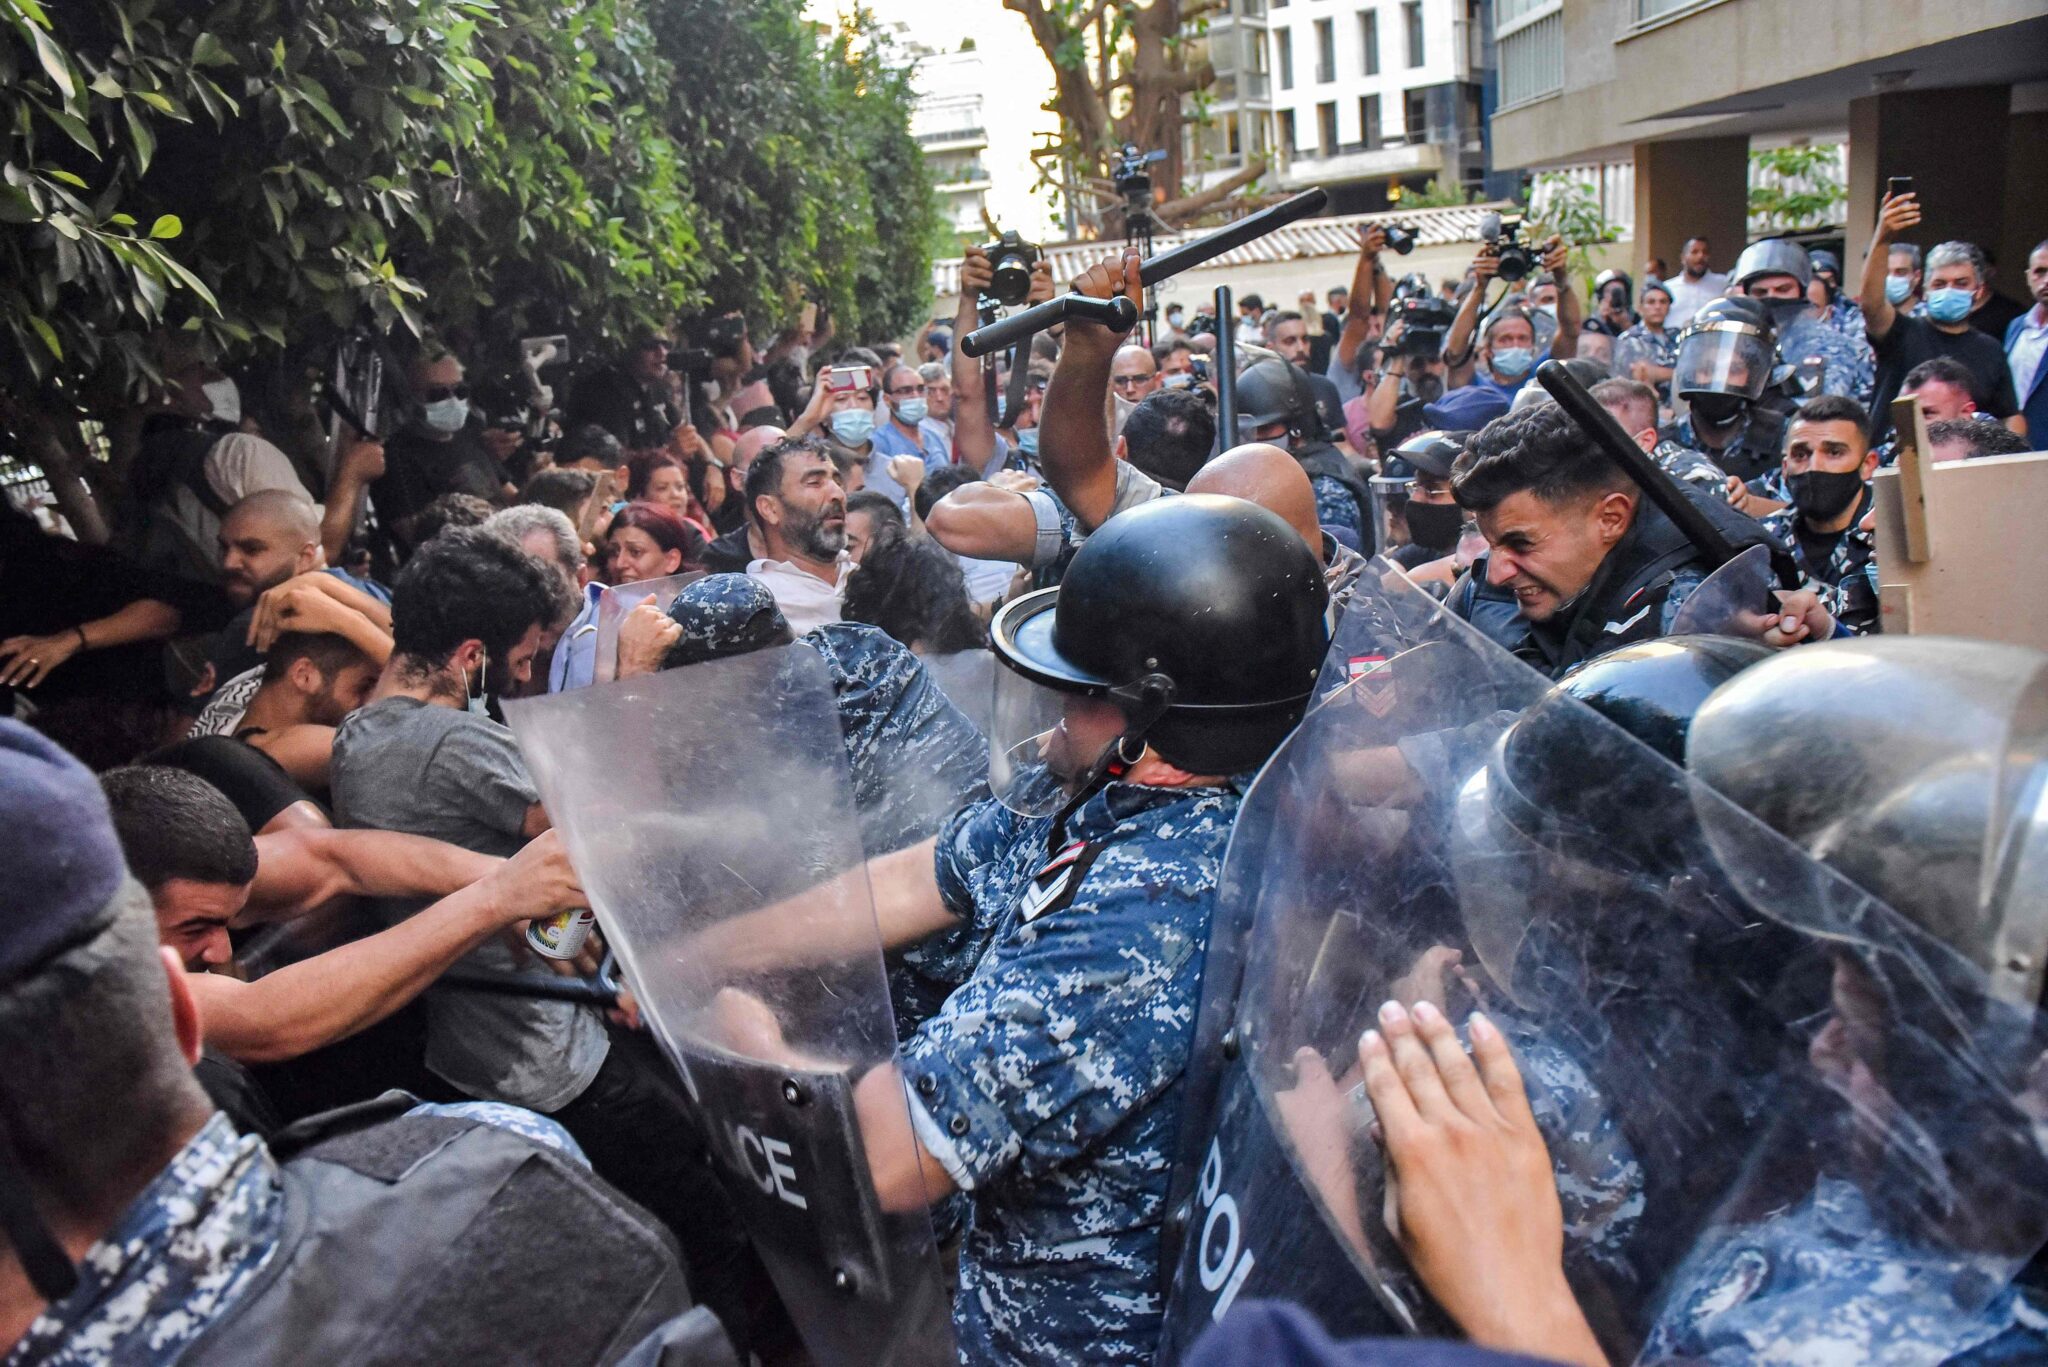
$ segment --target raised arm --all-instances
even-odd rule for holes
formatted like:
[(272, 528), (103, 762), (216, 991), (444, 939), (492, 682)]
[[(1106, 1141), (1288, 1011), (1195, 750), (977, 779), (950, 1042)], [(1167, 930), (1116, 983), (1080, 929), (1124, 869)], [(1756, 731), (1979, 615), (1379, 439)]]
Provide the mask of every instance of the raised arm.
[[(1065, 343), (1044, 397), (1040, 419), (1042, 433), (1039, 457), (1052, 490), (1086, 528), (1098, 526), (1114, 511), (1116, 492), (1115, 458), (1104, 408), (1114, 355), (1124, 336), (1092, 322), (1072, 321), (1066, 331)], [(1125, 252), (1121, 260), (1097, 263), (1076, 281), (1075, 292), (1102, 300), (1123, 293), (1143, 312), (1142, 260), (1135, 250)]]
[(1561, 236), (1553, 234), (1543, 245), (1543, 268), (1552, 274), (1558, 285), (1558, 328), (1552, 344), (1552, 357), (1560, 360), (1572, 358), (1576, 353), (1577, 339), (1583, 320), (1583, 308), (1571, 283), (1568, 248)]
[(1480, 309), (1487, 286), (1497, 271), (1497, 251), (1492, 245), (1483, 245), (1472, 263), (1473, 286), (1460, 301), (1446, 337), (1442, 353), (1447, 365), (1446, 390), (1471, 382), (1475, 357), (1474, 343)]
[(1866, 256), (1859, 287), (1859, 299), (1865, 318), (1867, 336), (1873, 344), (1882, 341), (1890, 332), (1898, 316), (1885, 293), (1890, 244), (1902, 233), (1918, 224), (1921, 217), (1915, 194), (1910, 192), (1884, 198)]
[(420, 836), (372, 830), (301, 829), (257, 836), (258, 868), (247, 905), (237, 924), (290, 917), (310, 911), (338, 896), (443, 897), (469, 885), (502, 866), (506, 861)]
[(346, 1037), (380, 1021), (413, 999), (461, 956), (501, 929), (587, 904), (587, 898), (559, 840), (552, 833), (536, 840), (484, 877), (451, 894), (395, 927), (286, 967), (247, 984), (218, 974), (192, 974), (188, 980), (200, 1004), (207, 1043), (235, 1058), (259, 1063), (292, 1058)]
[(321, 527), (322, 546), (329, 564), (339, 564), (356, 522), (365, 489), (385, 472), (385, 453), (380, 443), (359, 440), (342, 453), (327, 491)]
[(984, 481), (961, 486), (934, 505), (926, 525), (931, 537), (954, 554), (972, 559), (1002, 560), (1029, 567), (1035, 563), (1037, 543), (1037, 521), (1027, 496)]
[(1354, 371), (1358, 347), (1370, 338), (1370, 318), (1383, 312), (1391, 295), (1391, 283), (1380, 267), (1380, 254), (1385, 244), (1385, 231), (1381, 225), (1373, 224), (1360, 231), (1361, 248), (1347, 296), (1351, 305), (1336, 345), (1336, 354), (1341, 367), (1348, 373)]
[(950, 359), (954, 399), (954, 438), (956, 458), (978, 472), (985, 473), (995, 457), (996, 447), (994, 423), (988, 411), (987, 392), (988, 377), (982, 359), (967, 356), (957, 342), (979, 326), (978, 296), (992, 283), (992, 267), (979, 247), (966, 247), (961, 270), (961, 289), (955, 317), (955, 340)]

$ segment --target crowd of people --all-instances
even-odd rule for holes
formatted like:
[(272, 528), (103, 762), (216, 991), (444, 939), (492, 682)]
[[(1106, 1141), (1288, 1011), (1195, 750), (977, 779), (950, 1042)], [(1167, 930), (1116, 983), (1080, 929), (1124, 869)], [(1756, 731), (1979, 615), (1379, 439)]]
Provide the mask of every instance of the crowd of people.
[[(963, 1362), (1152, 1361), (1164, 1307), (1161, 1227), (1219, 875), (1244, 787), (1302, 718), (1353, 596), (1399, 579), (1550, 680), (1679, 628), (1718, 561), (1693, 524), (1769, 554), (1788, 587), (1740, 629), (1774, 653), (1880, 633), (1873, 476), (1899, 454), (1892, 399), (1917, 396), (1935, 462), (2048, 448), (2048, 241), (2026, 263), (2031, 310), (2006, 303), (1975, 244), (1913, 244), (1918, 202), (1892, 195), (1855, 280), (1837, 254), (1766, 238), (1715, 271), (1715, 243), (1688, 241), (1678, 271), (1602, 272), (1584, 300), (1555, 236), (1508, 282), (1493, 244), (1455, 282), (1392, 274), (1383, 228), (1365, 228), (1350, 285), (1224, 320), (1167, 307), (1148, 342), (1075, 320), (986, 363), (958, 344), (993, 315), (991, 261), (969, 248), (956, 310), (903, 344), (792, 324), (759, 348), (746, 318), (642, 335), (606, 367), (542, 384), (534, 356), (517, 422), (486, 420), (458, 346), (426, 345), (391, 380), (392, 430), (318, 443), (244, 413), (236, 380), (203, 359), (167, 368), (112, 543), (85, 544), (44, 510), (0, 507), (0, 804), (16, 923), (0, 958), (0, 1337), (6, 1364), (353, 1360), (356, 1345), (409, 1338), (379, 1361), (802, 1361), (793, 1315), (712, 1159), (720, 1141), (593, 938), (558, 958), (529, 932), (592, 904), (504, 706), (780, 647), (809, 648), (833, 681), (902, 1046), (896, 1061), (857, 1080), (854, 1116), (882, 1210), (936, 1206), (959, 1238), (953, 1326)], [(1398, 1235), (1439, 1304), (1480, 1344), (1567, 1361), (1609, 1360), (1559, 1275), (1557, 1192), (1508, 1039), (1477, 1015), (1468, 1041), (1428, 1002), (1391, 1002), (1354, 1060), (1399, 1176)], [(1558, 360), (1664, 477), (1653, 497), (1534, 378)], [(1145, 296), (1132, 253), (1057, 285), (1041, 260), (1029, 295)], [(2048, 1350), (2029, 1300), (1997, 1337), (2013, 1362)], [(1490, 1219), (1513, 1226), (1494, 1265), (1457, 1246), (1494, 1240)], [(915, 769), (922, 801), (896, 803), (891, 783)], [(1456, 1286), (1500, 1276), (1498, 1305)], [(1227, 326), (1240, 370), (1216, 373)]]

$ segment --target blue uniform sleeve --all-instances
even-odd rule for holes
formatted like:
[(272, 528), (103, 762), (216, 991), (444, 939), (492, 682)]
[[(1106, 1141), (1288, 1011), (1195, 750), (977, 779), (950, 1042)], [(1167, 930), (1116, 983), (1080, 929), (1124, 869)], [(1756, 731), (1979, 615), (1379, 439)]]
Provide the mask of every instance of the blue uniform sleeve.
[(993, 798), (964, 806), (950, 817), (938, 833), (935, 852), (935, 875), (941, 895), (950, 912), (965, 922), (974, 920), (976, 906), (971, 880), (974, 871), (1000, 856), (1011, 842), (1017, 817)]
[(904, 1069), (916, 1099), (949, 1152), (938, 1155), (965, 1187), (979, 1188), (1019, 1165), (1028, 1175), (1049, 1171), (1087, 1152), (1167, 1088), (1184, 1066), (1198, 989), (1207, 914), (1217, 872), (1213, 856), (1185, 857), (1162, 839), (1123, 843), (1105, 850), (1088, 871), (1071, 903), (1012, 930), (934, 1018), (924, 1023), (904, 1047)]
[(1326, 476), (1314, 476), (1311, 481), (1315, 492), (1318, 524), (1339, 535), (1339, 540), (1344, 541), (1343, 533), (1348, 532), (1351, 538), (1346, 544), (1362, 552), (1366, 544), (1357, 501), (1342, 483)]

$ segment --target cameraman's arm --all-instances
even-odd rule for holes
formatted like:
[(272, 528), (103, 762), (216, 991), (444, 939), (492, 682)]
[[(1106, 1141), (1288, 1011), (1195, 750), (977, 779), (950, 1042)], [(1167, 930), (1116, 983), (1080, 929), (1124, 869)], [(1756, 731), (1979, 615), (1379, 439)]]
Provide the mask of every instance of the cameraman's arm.
[(1497, 268), (1497, 250), (1490, 246), (1483, 246), (1472, 262), (1473, 286), (1460, 301), (1447, 335), (1442, 354), (1447, 366), (1446, 389), (1455, 388), (1471, 382), (1475, 363), (1474, 344), (1479, 312), (1487, 284)]
[(1574, 357), (1583, 317), (1583, 308), (1571, 284), (1568, 250), (1561, 236), (1553, 235), (1544, 244), (1543, 266), (1558, 283), (1558, 326), (1551, 352), (1553, 358), (1562, 360)]
[[(1094, 528), (1112, 516), (1116, 498), (1116, 468), (1105, 407), (1114, 355), (1125, 335), (1091, 322), (1072, 320), (1067, 328), (1065, 343), (1043, 400), (1040, 417), (1041, 439), (1039, 458), (1051, 488), (1084, 528)], [(1075, 292), (1103, 300), (1124, 292), (1142, 312), (1143, 292), (1139, 277), (1140, 257), (1131, 250), (1120, 259), (1098, 263), (1075, 281)]]
[(978, 298), (992, 284), (992, 269), (986, 255), (976, 246), (966, 247), (961, 270), (961, 290), (955, 317), (955, 339), (950, 358), (954, 396), (954, 438), (956, 459), (979, 473), (986, 474), (997, 450), (993, 419), (989, 411), (987, 391), (988, 375), (983, 360), (968, 356), (958, 342), (979, 326)]
[(1368, 425), (1377, 441), (1394, 430), (1397, 420), (1401, 384), (1410, 359), (1405, 355), (1386, 361), (1379, 382), (1369, 397), (1367, 411)]
[[(1379, 259), (1385, 240), (1384, 227), (1372, 224), (1361, 232), (1361, 250), (1354, 272), (1348, 297), (1352, 304), (1338, 340), (1336, 351), (1339, 364), (1346, 373), (1354, 373), (1357, 348), (1369, 338), (1371, 317), (1382, 313), (1391, 294), (1391, 283), (1380, 268)], [(1368, 299), (1372, 301), (1369, 309), (1359, 308), (1359, 302)]]

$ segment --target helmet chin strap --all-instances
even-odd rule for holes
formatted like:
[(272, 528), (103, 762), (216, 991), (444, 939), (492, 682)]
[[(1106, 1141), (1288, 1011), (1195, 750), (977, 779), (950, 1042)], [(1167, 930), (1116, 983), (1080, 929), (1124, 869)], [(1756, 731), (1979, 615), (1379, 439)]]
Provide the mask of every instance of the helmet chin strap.
[(1126, 727), (1117, 737), (1104, 746), (1071, 797), (1054, 816), (1048, 835), (1048, 851), (1055, 852), (1066, 843), (1065, 830), (1069, 818), (1090, 798), (1109, 783), (1121, 778), (1144, 758), (1147, 734), (1171, 705), (1176, 689), (1170, 677), (1154, 672), (1111, 691), (1109, 696), (1125, 711)]

